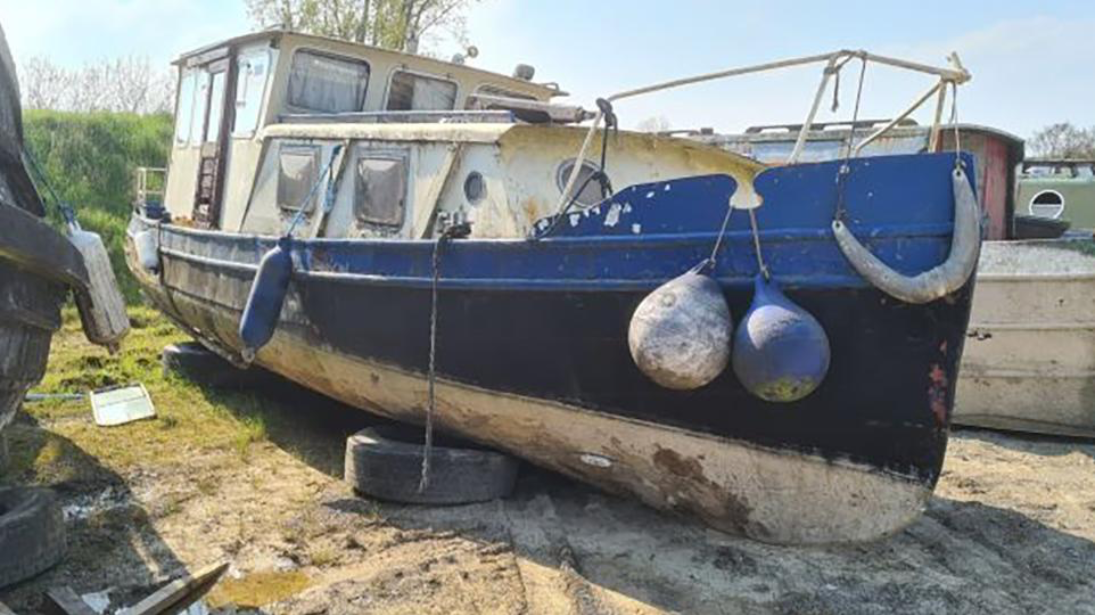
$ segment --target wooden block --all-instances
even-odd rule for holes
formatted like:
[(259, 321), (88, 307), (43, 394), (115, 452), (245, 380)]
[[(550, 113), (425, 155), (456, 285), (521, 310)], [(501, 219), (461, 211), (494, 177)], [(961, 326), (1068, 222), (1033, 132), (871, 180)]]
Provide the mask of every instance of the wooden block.
[(97, 615), (70, 586), (62, 586), (51, 589), (45, 593), (47, 598), (45, 605), (44, 605), (48, 612), (54, 613), (58, 615)]
[(199, 599), (212, 588), (228, 568), (229, 563), (221, 563), (204, 568), (192, 574), (169, 583), (159, 590), (132, 607), (124, 611), (124, 615), (163, 615), (177, 612), (188, 607)]

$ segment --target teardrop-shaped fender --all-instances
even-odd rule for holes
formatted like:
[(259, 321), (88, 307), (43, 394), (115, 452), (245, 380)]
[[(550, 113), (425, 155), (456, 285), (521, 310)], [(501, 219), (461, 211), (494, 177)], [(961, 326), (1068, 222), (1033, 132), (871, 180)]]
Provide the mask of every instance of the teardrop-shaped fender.
[(961, 288), (974, 272), (979, 256), (981, 237), (980, 209), (966, 175), (962, 169), (956, 168), (952, 175), (955, 202), (954, 223), (950, 252), (946, 261), (934, 268), (911, 277), (896, 272), (867, 250), (841, 220), (832, 221), (832, 229), (838, 245), (854, 269), (875, 287), (893, 297), (909, 303), (922, 304), (939, 299)]
[(759, 398), (772, 402), (793, 402), (803, 399), (819, 387), (827, 374), (830, 362), (830, 348), (828, 338), (822, 326), (812, 315), (785, 296), (775, 282), (758, 275), (755, 281), (755, 294), (749, 310), (739, 324), (734, 337), (732, 363), (734, 372), (744, 387)]
[(733, 324), (729, 308), (719, 284), (709, 276), (690, 271), (660, 286), (643, 299), (636, 309), (630, 322), (628, 336), (629, 348), (636, 366), (653, 381), (663, 387), (678, 390), (690, 390), (706, 385), (722, 373), (728, 364)]
[(249, 362), (256, 352), (270, 341), (276, 328), (288, 289), (292, 271), (291, 248), (286, 240), (282, 240), (264, 255), (259, 264), (239, 325), (239, 334), (244, 346), (244, 359)]

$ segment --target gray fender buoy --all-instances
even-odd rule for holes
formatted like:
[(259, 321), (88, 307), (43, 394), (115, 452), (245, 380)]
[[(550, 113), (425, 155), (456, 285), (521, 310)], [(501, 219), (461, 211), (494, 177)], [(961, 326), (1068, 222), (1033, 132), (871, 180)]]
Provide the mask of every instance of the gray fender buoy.
[(823, 381), (830, 363), (830, 348), (826, 332), (815, 318), (784, 295), (776, 284), (759, 274), (755, 281), (755, 294), (749, 310), (739, 325), (735, 335), (732, 361), (735, 374), (747, 390), (761, 399), (772, 402), (791, 402), (803, 399), (815, 390)]
[(630, 321), (628, 339), (631, 355), (638, 368), (655, 383), (670, 389), (687, 390), (702, 387), (716, 378), (728, 365), (733, 327), (731, 315), (719, 284), (709, 276), (690, 271), (658, 287), (639, 304)]

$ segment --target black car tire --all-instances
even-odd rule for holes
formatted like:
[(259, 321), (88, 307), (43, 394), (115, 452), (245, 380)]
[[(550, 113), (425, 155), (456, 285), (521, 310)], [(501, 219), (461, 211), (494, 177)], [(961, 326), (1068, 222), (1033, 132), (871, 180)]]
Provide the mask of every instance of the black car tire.
[(429, 485), (424, 492), (419, 492), (423, 455), (423, 429), (393, 425), (368, 427), (348, 438), (345, 457), (345, 480), (359, 493), (383, 500), (410, 504), (451, 505), (488, 501), (508, 496), (513, 491), (519, 463), (515, 458), (493, 450), (438, 434), (432, 448)]
[(256, 367), (241, 370), (197, 341), (171, 344), (162, 349), (161, 362), (165, 376), (172, 373), (200, 384), (216, 388), (245, 388), (254, 387), (270, 376), (269, 372)]
[(16, 487), (12, 488), (0, 488), (0, 588), (25, 580), (38, 574), (57, 564), (66, 552), (65, 528), (62, 510), (54, 492), (48, 489)]

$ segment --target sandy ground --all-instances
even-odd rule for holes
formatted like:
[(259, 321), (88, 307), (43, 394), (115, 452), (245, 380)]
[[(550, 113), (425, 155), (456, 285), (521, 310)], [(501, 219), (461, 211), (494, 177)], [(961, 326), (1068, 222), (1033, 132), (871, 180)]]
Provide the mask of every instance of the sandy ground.
[[(513, 498), (464, 507), (426, 508), (382, 504), (358, 498), (340, 480), (343, 437), (369, 419), (337, 408), (300, 408), (309, 418), (296, 429), (274, 434), (242, 456), (230, 450), (168, 465), (158, 465), (154, 456), (122, 473), (107, 469), (58, 486), (68, 507), (72, 551), (65, 564), (33, 581), (0, 593), (0, 599), (20, 613), (38, 612), (42, 590), (67, 582), (81, 593), (111, 589), (115, 602), (128, 603), (179, 572), (223, 560), (232, 562), (230, 573), (208, 600), (214, 611), (283, 614), (404, 613), (599, 614), (698, 613), (878, 614), (887, 613), (1095, 613), (1095, 444), (1049, 438), (1021, 438), (982, 431), (956, 431), (936, 496), (922, 520), (891, 539), (868, 545), (809, 549), (776, 547), (722, 534), (534, 468), (525, 468)], [(24, 415), (14, 428), (51, 430), (51, 425)]]

